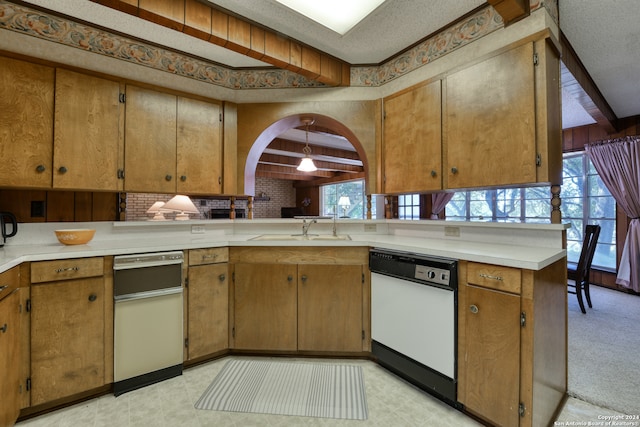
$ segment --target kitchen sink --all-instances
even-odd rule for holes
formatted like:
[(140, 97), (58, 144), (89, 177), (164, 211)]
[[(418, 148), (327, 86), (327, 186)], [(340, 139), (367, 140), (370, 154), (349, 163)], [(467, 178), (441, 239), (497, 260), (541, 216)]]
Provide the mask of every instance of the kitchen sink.
[(310, 234), (306, 236), (299, 234), (288, 235), (286, 234), (264, 234), (251, 239), (249, 240), (264, 241), (292, 241), (315, 240), (351, 240), (350, 235), (341, 235), (323, 234), (319, 235), (315, 234)]

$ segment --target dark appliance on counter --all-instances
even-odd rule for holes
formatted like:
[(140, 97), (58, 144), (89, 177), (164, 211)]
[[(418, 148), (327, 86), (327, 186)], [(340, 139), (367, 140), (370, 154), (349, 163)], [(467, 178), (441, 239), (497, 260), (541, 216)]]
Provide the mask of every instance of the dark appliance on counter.
[[(0, 228), (2, 236), (2, 240), (0, 243), (0, 247), (3, 247), (6, 242), (6, 238), (12, 237), (16, 235), (18, 230), (16, 217), (12, 213), (8, 212), (0, 212)], [(8, 231), (8, 225), (11, 225), (11, 232)]]
[(462, 407), (457, 398), (457, 260), (405, 252), (374, 248), (370, 252), (369, 261), (371, 273), (371, 320), (372, 352), (379, 364), (456, 408)]
[[(209, 219), (230, 219), (231, 209), (216, 208), (210, 210), (209, 215)], [(235, 211), (235, 218), (238, 219), (246, 218), (246, 214), (245, 209), (237, 208)]]

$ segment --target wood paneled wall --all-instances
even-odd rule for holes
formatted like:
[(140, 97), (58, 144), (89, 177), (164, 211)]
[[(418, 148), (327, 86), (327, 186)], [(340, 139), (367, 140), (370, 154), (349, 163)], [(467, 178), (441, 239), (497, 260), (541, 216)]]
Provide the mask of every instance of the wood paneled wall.
[(19, 223), (62, 222), (113, 221), (118, 220), (118, 193), (104, 193), (57, 191), (29, 190), (0, 190), (0, 211), (9, 211), (15, 215)]

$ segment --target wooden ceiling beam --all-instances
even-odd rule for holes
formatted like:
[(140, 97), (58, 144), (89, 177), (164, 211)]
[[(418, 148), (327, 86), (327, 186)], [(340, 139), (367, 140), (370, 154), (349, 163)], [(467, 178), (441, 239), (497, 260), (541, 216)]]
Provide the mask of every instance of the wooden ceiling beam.
[[(310, 147), (312, 150), (312, 154), (328, 156), (353, 160), (360, 160), (358, 153), (354, 151), (338, 149), (334, 148), (317, 146), (310, 143)], [(301, 142), (293, 141), (279, 138), (275, 138), (268, 146), (267, 148), (276, 150), (293, 152), (302, 154), (305, 143)]]
[(491, 5), (502, 18), (504, 22), (505, 27), (530, 15), (530, 0), (487, 0), (487, 3)]
[(560, 41), (562, 50), (561, 71), (561, 82), (562, 88), (568, 92), (607, 133), (612, 134), (618, 132), (617, 125), (618, 119), (573, 49), (566, 37), (561, 33)]
[[(263, 153), (259, 159), (259, 163), (268, 164), (273, 164), (286, 166), (294, 168), (300, 164), (300, 158), (274, 154)], [(363, 171), (363, 167), (339, 163), (337, 162), (330, 162), (314, 159), (314, 162), (319, 169), (324, 170), (336, 171), (350, 173), (358, 173)]]
[(195, 0), (90, 0), (97, 3), (186, 34), (251, 57), (283, 69), (297, 73), (311, 80), (315, 80), (329, 86), (350, 86), (350, 64), (281, 34), (211, 5)]
[(294, 167), (258, 163), (256, 170), (256, 176), (266, 176), (262, 174), (277, 174), (284, 178), (280, 179), (305, 180), (321, 178), (332, 178), (336, 173), (329, 171), (319, 170), (312, 172), (300, 172)]

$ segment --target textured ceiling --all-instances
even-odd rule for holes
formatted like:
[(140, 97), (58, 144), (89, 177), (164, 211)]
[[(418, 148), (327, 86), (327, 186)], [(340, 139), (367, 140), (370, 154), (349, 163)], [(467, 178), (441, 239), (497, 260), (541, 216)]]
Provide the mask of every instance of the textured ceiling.
[(640, 115), (640, 2), (636, 0), (559, 0), (560, 27), (581, 60), (587, 70), (618, 118)]
[(361, 64), (378, 64), (419, 41), (465, 14), (487, 2), (482, 0), (387, 0), (346, 34), (342, 36), (273, 0), (212, 0), (210, 2), (291, 37), (354, 65)]

